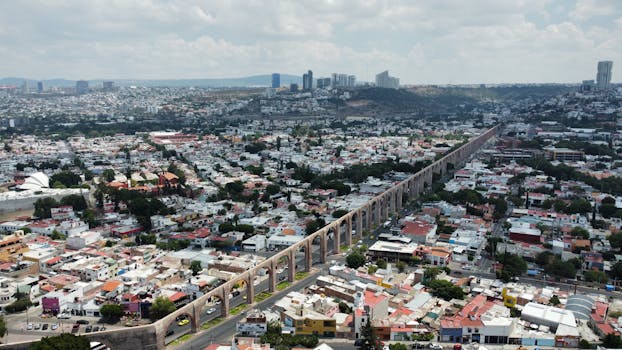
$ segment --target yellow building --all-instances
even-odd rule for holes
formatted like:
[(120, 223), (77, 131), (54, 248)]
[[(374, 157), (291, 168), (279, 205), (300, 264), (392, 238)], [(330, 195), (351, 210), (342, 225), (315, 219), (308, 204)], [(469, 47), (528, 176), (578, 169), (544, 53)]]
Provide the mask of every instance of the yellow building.
[(301, 306), (296, 309), (290, 309), (282, 312), (282, 318), (284, 325), (295, 329), (295, 334), (306, 335), (316, 335), (322, 337), (334, 337), (336, 333), (336, 320), (326, 315), (305, 308)]
[(514, 308), (516, 306), (517, 302), (517, 295), (513, 294), (514, 293), (509, 292), (507, 288), (503, 288), (502, 293), (503, 301), (505, 306), (510, 308)]
[(8, 261), (15, 262), (18, 256), (23, 253), (29, 250), (28, 246), (23, 240), (23, 232), (17, 230), (15, 234), (5, 236), (0, 239), (0, 261)]

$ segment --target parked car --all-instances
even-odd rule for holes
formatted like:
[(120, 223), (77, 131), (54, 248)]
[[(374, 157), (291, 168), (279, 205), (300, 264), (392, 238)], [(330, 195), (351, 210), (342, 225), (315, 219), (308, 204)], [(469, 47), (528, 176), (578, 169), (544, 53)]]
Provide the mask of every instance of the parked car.
[(174, 330), (171, 329), (167, 331), (166, 335), (167, 337), (172, 335), (174, 334)]
[(51, 325), (51, 330), (55, 330), (58, 329), (59, 325), (56, 323), (55, 323)]
[(74, 333), (78, 332), (80, 327), (80, 324), (77, 323), (73, 325), (72, 330), (71, 332)]
[(56, 317), (59, 319), (70, 319), (71, 317), (71, 315), (67, 313), (59, 313)]
[(99, 326), (95, 326), (94, 328), (93, 326), (93, 332), (97, 332), (101, 329), (100, 328)]
[(435, 350), (443, 350), (443, 348), (440, 344), (434, 343), (430, 343), (429, 346), (430, 349)]
[(89, 324), (89, 321), (87, 320), (78, 320), (77, 319), (76, 324), (80, 324), (87, 325)]
[(36, 323), (34, 326), (35, 331), (36, 330), (39, 330), (41, 328), (41, 324), (40, 323)]
[(42, 325), (42, 330), (47, 330), (49, 325), (46, 323)]
[(92, 331), (92, 327), (91, 325), (87, 325), (85, 328), (85, 332), (88, 333), (90, 333)]
[(27, 330), (32, 330), (34, 328), (34, 324), (32, 323), (28, 323), (27, 326)]
[(188, 319), (184, 319), (178, 322), (179, 327), (180, 326), (184, 326), (190, 323), (190, 320)]

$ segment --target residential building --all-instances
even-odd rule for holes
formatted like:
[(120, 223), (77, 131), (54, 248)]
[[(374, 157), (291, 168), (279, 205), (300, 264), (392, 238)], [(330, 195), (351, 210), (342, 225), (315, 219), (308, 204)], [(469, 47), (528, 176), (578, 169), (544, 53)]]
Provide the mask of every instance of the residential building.
[(274, 88), (280, 88), (281, 84), (280, 79), (280, 74), (278, 73), (272, 73), (271, 78), (271, 87)]
[(612, 71), (613, 61), (598, 61), (596, 83), (598, 90), (605, 90), (609, 89), (611, 81), (612, 75)]
[(387, 70), (376, 75), (375, 82), (376, 82), (376, 86), (382, 88), (388, 88), (397, 89), (399, 86), (399, 80), (398, 78), (389, 76), (389, 74), (388, 70)]

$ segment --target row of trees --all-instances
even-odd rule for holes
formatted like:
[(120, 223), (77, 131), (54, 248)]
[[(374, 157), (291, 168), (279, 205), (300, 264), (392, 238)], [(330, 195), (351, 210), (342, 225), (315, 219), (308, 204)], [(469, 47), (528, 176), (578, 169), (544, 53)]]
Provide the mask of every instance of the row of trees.
[(81, 195), (75, 195), (69, 195), (61, 198), (60, 203), (51, 197), (47, 197), (41, 198), (36, 201), (34, 205), (35, 210), (33, 215), (40, 218), (51, 218), (51, 209), (56, 207), (63, 206), (71, 206), (75, 212), (87, 210), (87, 204), (85, 198)]

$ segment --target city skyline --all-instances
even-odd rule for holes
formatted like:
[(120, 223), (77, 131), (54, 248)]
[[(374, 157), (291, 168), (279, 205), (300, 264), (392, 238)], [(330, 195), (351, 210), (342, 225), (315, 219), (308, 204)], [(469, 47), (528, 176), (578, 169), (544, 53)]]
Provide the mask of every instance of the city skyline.
[[(579, 0), (573, 2), (557, 1), (526, 1), (518, 3), (475, 1), (465, 10), (458, 2), (422, 3), (372, 1), (365, 4), (351, 1), (309, 2), (273, 2), (240, 6), (227, 2), (125, 2), (113, 3), (102, 1), (84, 3), (68, 1), (60, 5), (51, 2), (5, 3), (0, 5), (0, 54), (4, 56), (0, 77), (22, 77), (38, 80), (61, 78), (76, 80), (109, 79), (186, 79), (242, 77), (271, 72), (285, 72), (293, 74), (311, 69), (318, 76), (328, 76), (335, 71), (347, 71), (361, 81), (373, 81), (378, 72), (389, 70), (404, 84), (535, 83), (578, 83), (596, 76), (594, 65), (599, 61), (622, 61), (622, 6), (613, 1)], [(613, 70), (612, 83), (620, 82)]]

